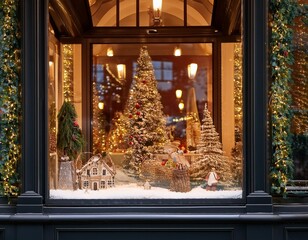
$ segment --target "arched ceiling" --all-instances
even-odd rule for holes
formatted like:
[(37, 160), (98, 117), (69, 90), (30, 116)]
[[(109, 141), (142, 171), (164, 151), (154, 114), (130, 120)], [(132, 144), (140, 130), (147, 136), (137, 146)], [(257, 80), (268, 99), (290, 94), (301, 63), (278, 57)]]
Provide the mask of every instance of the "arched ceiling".
[[(97, 26), (105, 27), (116, 26), (116, 6), (117, 0), (50, 0), (49, 5), (50, 21), (58, 37), (80, 37), (92, 30)], [(239, 35), (241, 27), (241, 0), (187, 0), (187, 26), (208, 26), (226, 35)], [(183, 0), (163, 0), (162, 14), (163, 26), (183, 26), (184, 17)], [(119, 17), (120, 27), (125, 26), (136, 26), (136, 4), (135, 0), (119, 0), (120, 6), (123, 11), (120, 11)], [(148, 11), (151, 0), (140, 0), (139, 10), (139, 26), (149, 26), (149, 16)]]
[[(94, 26), (116, 26), (116, 21), (115, 17), (116, 7), (114, 0), (89, 0), (90, 7)], [(213, 6), (213, 1), (205, 0), (195, 0), (191, 1), (188, 1), (187, 10), (188, 25), (195, 26), (209, 26), (211, 22)], [(183, 1), (179, 0), (163, 0), (162, 14), (162, 18), (165, 26), (184, 26), (184, 10)], [(136, 2), (131, 0), (122, 0), (120, 3), (120, 10), (121, 12), (119, 21), (121, 26), (131, 26), (136, 25)], [(151, 1), (140, 1), (139, 9), (140, 21), (140, 26), (148, 26), (149, 20), (148, 9), (149, 11)], [(124, 23), (121, 21), (125, 20)]]

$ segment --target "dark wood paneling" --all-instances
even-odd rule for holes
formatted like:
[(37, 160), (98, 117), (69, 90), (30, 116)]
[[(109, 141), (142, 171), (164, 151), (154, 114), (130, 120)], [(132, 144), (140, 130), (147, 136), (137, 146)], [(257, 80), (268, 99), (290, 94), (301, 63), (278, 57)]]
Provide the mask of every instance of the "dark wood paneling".
[(230, 240), (234, 240), (234, 229), (224, 228), (193, 229), (187, 229), (183, 228), (177, 229), (155, 229), (151, 228), (145, 229), (115, 229), (93, 228), (87, 229), (56, 229), (56, 240), (68, 240), (72, 239), (77, 240), (92, 239), (90, 240), (103, 239), (111, 239), (116, 240), (129, 239), (133, 239), (137, 240), (146, 238), (148, 240), (166, 240), (175, 239), (179, 240), (196, 239), (209, 239)]
[(288, 240), (307, 240), (308, 238), (308, 227), (286, 227), (285, 230), (285, 239)]

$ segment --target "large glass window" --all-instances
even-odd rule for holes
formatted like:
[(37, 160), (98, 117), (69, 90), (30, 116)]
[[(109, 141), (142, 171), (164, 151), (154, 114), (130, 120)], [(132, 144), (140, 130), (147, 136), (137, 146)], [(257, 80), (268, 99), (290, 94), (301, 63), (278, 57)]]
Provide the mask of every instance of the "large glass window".
[[(50, 135), (57, 133), (56, 150), (51, 153), (58, 165), (49, 163), (50, 175), (58, 177), (50, 178), (53, 182), (50, 193), (51, 198), (137, 199), (179, 199), (242, 198), (243, 157), (242, 152), (242, 99), (241, 44), (230, 43), (222, 44), (221, 59), (221, 77), (216, 74), (216, 78), (221, 80), (221, 89), (217, 91), (213, 78), (213, 43), (194, 43), (170, 44), (92, 44), (92, 62), (91, 81), (81, 80), (80, 68), (77, 64), (81, 58), (79, 45), (59, 45), (63, 49), (60, 53), (62, 73), (57, 81), (58, 88), (53, 91), (58, 93), (57, 108), (50, 116), (56, 121), (55, 128), (50, 128)], [(221, 97), (222, 109), (219, 115), (220, 121), (214, 121), (213, 112), (217, 110), (217, 104), (213, 96), (214, 91)], [(90, 132), (85, 134), (80, 126), (85, 126)], [(80, 88), (90, 83), (91, 88)], [(90, 99), (82, 99), (82, 96), (91, 96)], [(55, 101), (51, 94), (50, 104)]]

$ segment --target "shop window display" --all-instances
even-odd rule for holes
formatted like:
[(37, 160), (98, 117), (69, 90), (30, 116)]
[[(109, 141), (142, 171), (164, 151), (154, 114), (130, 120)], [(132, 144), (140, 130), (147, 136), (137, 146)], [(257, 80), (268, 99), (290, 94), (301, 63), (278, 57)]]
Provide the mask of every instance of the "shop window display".
[[(182, 44), (183, 56), (176, 56), (158, 50), (164, 47), (170, 48), (175, 45), (160, 44), (138, 45), (140, 44), (120, 45), (94, 44), (92, 64), (91, 114), (85, 118), (80, 117), (84, 108), (76, 99), (82, 98), (75, 90), (81, 82), (75, 79), (65, 83), (65, 74), (59, 82), (57, 92), (62, 92), (63, 98), (57, 113), (56, 138), (58, 168), (49, 169), (52, 176), (57, 171), (58, 177), (55, 184), (50, 186), (50, 199), (173, 199), (242, 198), (242, 150), (241, 137), (242, 133), (241, 66), (241, 44), (229, 43), (227, 51), (234, 50), (231, 55), (221, 56), (229, 59), (221, 66), (233, 71), (228, 77), (222, 76), (222, 82), (231, 81), (227, 84), (222, 84), (222, 93), (226, 92), (223, 104), (223, 109), (233, 108), (222, 114), (221, 126), (224, 130), (219, 132), (213, 121), (213, 91), (212, 44)], [(88, 139), (81, 128), (89, 124), (91, 131)], [(64, 105), (70, 106), (65, 116), (61, 111)], [(76, 75), (75, 67), (68, 71), (72, 76)], [(107, 51), (113, 48), (113, 55), (108, 56)], [(232, 138), (223, 137), (224, 134), (232, 135)], [(61, 135), (66, 143), (61, 145)], [(64, 97), (67, 91), (72, 97)], [(212, 175), (217, 177), (213, 184)], [(70, 60), (76, 59), (76, 56), (70, 56)], [(73, 62), (69, 62), (70, 66), (75, 66)], [(215, 175), (210, 173), (215, 169)], [(72, 54), (79, 52), (75, 49)]]

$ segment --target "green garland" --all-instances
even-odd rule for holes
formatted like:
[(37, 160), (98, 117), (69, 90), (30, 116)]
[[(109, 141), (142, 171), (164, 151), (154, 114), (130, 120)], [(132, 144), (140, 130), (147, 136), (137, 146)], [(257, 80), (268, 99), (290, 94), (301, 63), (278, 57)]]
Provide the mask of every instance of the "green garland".
[(271, 74), (271, 100), (270, 105), (271, 113), (271, 125), (273, 158), (272, 159), (270, 171), (271, 182), (271, 190), (273, 194), (286, 195), (286, 186), (288, 179), (292, 178), (293, 171), (292, 146), (292, 136), (291, 132), (292, 112), (291, 106), (292, 102), (292, 97), (290, 91), (291, 75), (292, 71), (290, 67), (294, 62), (292, 41), (293, 33), (291, 26), (298, 12), (297, 1), (293, 0), (270, 0), (271, 40), (270, 50), (271, 54), (270, 58)]
[(17, 172), (17, 167), (21, 157), (20, 129), (21, 121), (20, 117), (21, 113), (21, 99), (20, 76), (20, 32), (18, 18), (18, 0), (2, 0), (0, 3), (0, 41), (1, 45), (0, 50), (0, 115), (0, 195), (10, 197), (18, 196), (19, 190), (19, 176)]

